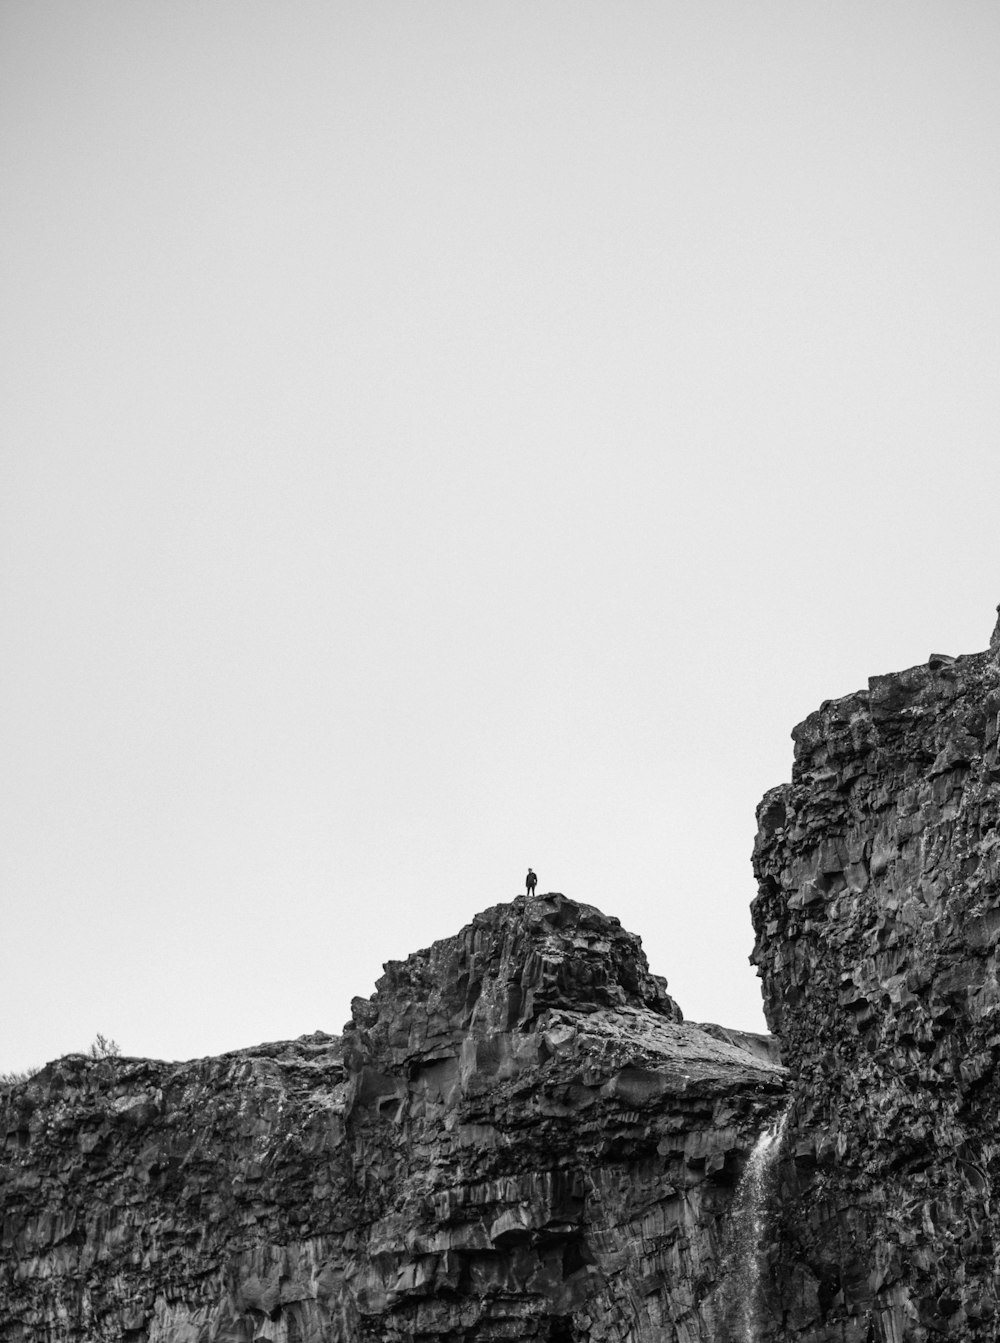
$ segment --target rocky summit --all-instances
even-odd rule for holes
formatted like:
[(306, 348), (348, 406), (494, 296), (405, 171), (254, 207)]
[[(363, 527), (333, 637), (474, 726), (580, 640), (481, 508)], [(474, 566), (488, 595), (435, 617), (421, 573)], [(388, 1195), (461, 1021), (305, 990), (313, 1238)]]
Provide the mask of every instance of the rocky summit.
[(114, 1340), (157, 1343), (355, 1343), (394, 1340), (686, 1340), (710, 1340), (735, 1306), (721, 1287), (733, 1193), (756, 1138), (785, 1104), (786, 1076), (768, 1039), (685, 1023), (663, 980), (650, 973), (638, 939), (597, 909), (552, 894), (488, 908), (457, 934), (386, 968), (371, 1000), (355, 999), (343, 1037), (317, 1035), (186, 1064), (70, 1055), (6, 1092), (2, 1110), (0, 1337), (5, 1343)]
[(185, 1064), (71, 1055), (0, 1091), (0, 1343), (390, 1343), (938, 1343), (993, 1343), (998, 1337), (1000, 1213), (991, 1196), (1000, 1154), (1000, 625), (987, 652), (960, 658), (941, 654), (821, 708), (796, 729), (792, 781), (767, 793), (758, 811), (754, 954), (773, 1038), (686, 1022), (633, 936), (611, 917), (556, 893), (493, 906), (452, 937), (387, 966), (371, 999), (356, 999), (342, 1037), (320, 1034)]

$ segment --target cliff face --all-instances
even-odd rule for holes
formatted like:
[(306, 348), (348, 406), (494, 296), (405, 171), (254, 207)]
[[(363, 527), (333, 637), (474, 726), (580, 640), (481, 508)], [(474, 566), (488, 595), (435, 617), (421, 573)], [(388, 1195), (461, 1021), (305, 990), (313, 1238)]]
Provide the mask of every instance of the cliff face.
[(782, 1177), (782, 1224), (771, 1250), (777, 1276), (769, 1307), (781, 1338), (844, 1343), (920, 1343), (937, 1338), (993, 1340), (1000, 1336), (996, 1268), (1000, 1226), (991, 1188), (1000, 1175), (1000, 989), (998, 981), (1000, 922), (1000, 754), (998, 750), (999, 674), (995, 638), (990, 652), (956, 659), (940, 657), (899, 674), (872, 678), (868, 690), (825, 705), (796, 729), (793, 783), (770, 791), (760, 805), (754, 860), (760, 890), (753, 907), (756, 962), (763, 981), (767, 1017), (793, 1075), (794, 1099)]
[(991, 1343), (1000, 1336), (997, 1263), (1000, 1217), (991, 1195), (1000, 1167), (1000, 626), (989, 651), (872, 679), (868, 690), (825, 705), (796, 729), (793, 782), (769, 792), (758, 809), (754, 957), (788, 1073), (774, 1061), (772, 1040), (685, 1022), (632, 935), (599, 911), (554, 894), (490, 908), (454, 937), (387, 966), (371, 1000), (356, 999), (343, 1037), (319, 1035), (186, 1064), (69, 1056), (0, 1095), (0, 1343), (389, 1343), (498, 1343), (502, 1340), (584, 1343)]
[(723, 1337), (726, 1317), (741, 1308), (720, 1284), (745, 1281), (737, 1264), (722, 1272), (735, 1187), (757, 1136), (785, 1106), (785, 1071), (767, 1058), (767, 1042), (684, 1023), (662, 980), (650, 974), (638, 940), (597, 910), (552, 894), (488, 909), (456, 936), (388, 966), (371, 1000), (356, 999), (343, 1038), (321, 1035), (187, 1064), (69, 1056), (0, 1097), (0, 1137), (6, 1142), (0, 1176), (0, 1338), (5, 1343), (125, 1339), (135, 1343), (373, 1343), (388, 1340), (521, 1340), (700, 1343)]

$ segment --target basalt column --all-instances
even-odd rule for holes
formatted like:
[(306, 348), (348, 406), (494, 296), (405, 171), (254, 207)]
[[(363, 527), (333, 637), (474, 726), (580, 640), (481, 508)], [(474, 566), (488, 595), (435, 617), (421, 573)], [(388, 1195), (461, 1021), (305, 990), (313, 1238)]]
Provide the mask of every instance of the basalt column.
[(638, 938), (595, 908), (552, 894), (487, 908), (454, 936), (387, 966), (371, 999), (356, 999), (342, 1038), (321, 1034), (190, 1063), (68, 1056), (0, 1094), (0, 1343), (618, 1343), (717, 1343), (719, 1269), (734, 1192), (754, 1142), (785, 1105), (786, 1072), (769, 1058), (769, 1039), (686, 1023), (661, 978), (651, 974)]
[(824, 705), (796, 729), (792, 782), (768, 792), (759, 807), (754, 862), (760, 890), (753, 907), (758, 972), (762, 976), (767, 1018), (793, 1076), (793, 1102), (786, 1148), (773, 1306), (783, 1338), (823, 1343), (927, 1343), (934, 1338), (993, 1341), (998, 1337), (996, 1247), (1000, 1242), (1000, 1217), (993, 1191), (1000, 1173), (1000, 989), (997, 982), (1000, 929), (1000, 673), (995, 640), (989, 652), (955, 658), (939, 656), (901, 673), (873, 678), (866, 690)]

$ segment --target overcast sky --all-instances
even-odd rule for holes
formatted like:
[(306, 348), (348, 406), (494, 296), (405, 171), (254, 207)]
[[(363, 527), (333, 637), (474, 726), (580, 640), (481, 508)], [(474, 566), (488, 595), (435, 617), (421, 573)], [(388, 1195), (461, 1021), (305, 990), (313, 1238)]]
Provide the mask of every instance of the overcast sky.
[(982, 3), (561, 0), (376, 3), (231, 0), (0, 0), (0, 561), (0, 1069), (24, 1069), (111, 1035), (127, 1053), (180, 1059), (342, 1026), (353, 995), (370, 995), (383, 963), (455, 932), (479, 910), (518, 894), (530, 863), (547, 889), (598, 905), (635, 931), (688, 1018), (763, 1029), (749, 915), (754, 809), (764, 790), (790, 777), (792, 726), (826, 699), (861, 688), (869, 675), (987, 646), (1000, 596), (1000, 7)]

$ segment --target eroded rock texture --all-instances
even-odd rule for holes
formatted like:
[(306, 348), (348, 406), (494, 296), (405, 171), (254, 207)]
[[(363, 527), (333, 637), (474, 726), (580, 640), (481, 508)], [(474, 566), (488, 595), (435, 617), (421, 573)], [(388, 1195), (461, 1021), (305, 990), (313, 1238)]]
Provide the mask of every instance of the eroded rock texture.
[(1000, 990), (997, 983), (1000, 922), (1000, 756), (998, 748), (999, 677), (996, 646), (987, 653), (954, 659), (942, 656), (899, 674), (872, 678), (868, 690), (826, 704), (796, 729), (793, 783), (769, 792), (760, 805), (754, 863), (760, 886), (753, 913), (768, 1020), (794, 1077), (794, 1098), (783, 1179), (781, 1235), (772, 1248), (778, 1277), (769, 1302), (776, 1338), (844, 1343), (922, 1343), (937, 1339), (994, 1340), (1000, 1336), (997, 1296), (998, 1213), (991, 1190), (1000, 1172)]
[(786, 1077), (763, 1041), (685, 1024), (663, 981), (650, 974), (638, 940), (596, 909), (553, 895), (492, 907), (454, 937), (388, 966), (371, 1001), (357, 999), (343, 1038), (319, 1035), (188, 1064), (69, 1056), (2, 1097), (0, 1337), (5, 1343), (125, 1339), (137, 1343), (382, 1343), (386, 1340), (701, 1343), (722, 1338), (731, 1303), (719, 1286), (734, 1186), (758, 1135), (785, 1105)]

